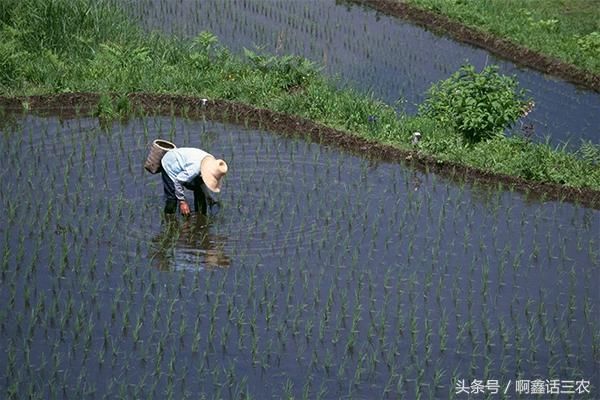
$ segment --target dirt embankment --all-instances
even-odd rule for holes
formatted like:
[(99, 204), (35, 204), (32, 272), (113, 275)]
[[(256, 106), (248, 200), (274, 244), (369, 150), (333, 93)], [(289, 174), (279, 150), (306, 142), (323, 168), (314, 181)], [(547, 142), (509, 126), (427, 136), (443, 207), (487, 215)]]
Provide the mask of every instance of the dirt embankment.
[[(442, 161), (415, 151), (404, 150), (375, 142), (324, 126), (307, 119), (239, 103), (221, 100), (204, 100), (200, 98), (188, 96), (137, 93), (128, 96), (135, 112), (178, 116), (190, 118), (206, 118), (217, 121), (233, 123), (254, 128), (260, 128), (284, 135), (307, 138), (322, 145), (334, 146), (375, 161), (395, 162), (404, 164), (422, 171), (435, 173), (453, 181), (481, 184), (514, 190), (524, 194), (533, 201), (565, 201), (577, 203), (589, 208), (600, 209), (600, 191), (588, 189), (579, 189), (552, 183), (533, 182), (517, 177), (481, 170), (453, 162)], [(53, 95), (10, 98), (0, 97), (0, 108), (6, 112), (19, 113), (24, 112), (23, 102), (27, 102), (29, 111), (35, 113), (56, 115), (65, 118), (87, 115), (96, 110), (100, 95), (88, 93), (72, 93)]]
[(593, 90), (600, 93), (600, 75), (585, 71), (575, 66), (527, 48), (523, 46), (480, 30), (466, 26), (445, 16), (429, 11), (395, 0), (349, 0), (354, 3), (362, 4), (389, 15), (406, 19), (435, 32), (446, 34), (456, 40), (482, 48), (496, 55), (511, 61), (519, 65), (531, 68), (569, 81), (579, 86)]

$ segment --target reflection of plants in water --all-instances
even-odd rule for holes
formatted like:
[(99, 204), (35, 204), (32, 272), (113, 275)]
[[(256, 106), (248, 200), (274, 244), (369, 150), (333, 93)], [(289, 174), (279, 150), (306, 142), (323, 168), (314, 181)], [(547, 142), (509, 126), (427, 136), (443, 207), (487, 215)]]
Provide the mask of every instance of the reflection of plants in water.
[(154, 266), (161, 270), (178, 269), (191, 269), (228, 267), (231, 259), (225, 254), (224, 249), (226, 238), (220, 235), (214, 235), (209, 232), (210, 226), (210, 218), (198, 213), (181, 221), (174, 216), (167, 216), (163, 219), (162, 232), (153, 239), (151, 257), (154, 262)]
[(20, 128), (19, 124), (17, 120), (16, 114), (7, 112), (4, 108), (0, 107), (0, 129), (4, 134), (8, 134), (11, 132), (16, 132)]

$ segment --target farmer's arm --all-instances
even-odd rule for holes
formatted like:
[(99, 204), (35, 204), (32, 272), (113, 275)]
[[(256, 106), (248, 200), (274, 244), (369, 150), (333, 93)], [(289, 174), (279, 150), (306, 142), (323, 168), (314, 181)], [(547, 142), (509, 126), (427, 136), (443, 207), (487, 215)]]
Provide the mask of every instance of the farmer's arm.
[(180, 209), (183, 215), (188, 215), (190, 212), (189, 205), (186, 200), (184, 192), (183, 183), (190, 182), (198, 175), (198, 167), (192, 164), (193, 165), (188, 165), (185, 169), (178, 173), (174, 182), (175, 190), (177, 199), (180, 203)]
[(190, 214), (190, 211), (189, 206), (185, 198), (184, 191), (182, 184), (178, 179), (173, 179), (174, 187), (175, 191), (175, 195), (178, 201), (180, 206), (180, 210), (183, 215), (186, 216)]
[(182, 185), (182, 183), (178, 178), (173, 180), (174, 183), (175, 193), (176, 198), (180, 201), (184, 201), (186, 200), (185, 198), (184, 189)]

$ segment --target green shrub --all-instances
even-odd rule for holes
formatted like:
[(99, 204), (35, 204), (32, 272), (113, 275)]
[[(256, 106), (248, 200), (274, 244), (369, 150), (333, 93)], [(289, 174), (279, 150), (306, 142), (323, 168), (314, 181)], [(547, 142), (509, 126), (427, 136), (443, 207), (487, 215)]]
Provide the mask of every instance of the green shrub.
[(279, 88), (286, 90), (301, 88), (318, 74), (319, 68), (312, 62), (302, 57), (292, 55), (276, 56), (259, 54), (248, 49), (244, 49), (244, 53), (246, 57), (253, 66), (264, 73), (269, 73), (273, 74)]
[(577, 43), (580, 49), (589, 55), (595, 57), (600, 57), (600, 32), (595, 31), (583, 36), (577, 36)]
[(517, 90), (517, 84), (514, 78), (500, 75), (497, 66), (487, 66), (481, 73), (477, 73), (472, 65), (467, 65), (462, 67), (448, 79), (435, 84), (429, 89), (427, 99), (419, 108), (419, 112), (425, 116), (432, 117), (444, 124), (452, 127), (462, 134), (469, 141), (476, 142), (500, 134), (517, 120), (526, 110), (528, 104), (523, 90)]
[(188, 53), (189, 61), (193, 66), (195, 68), (204, 71), (208, 70), (218, 57), (221, 57), (228, 54), (227, 50), (222, 47), (219, 42), (217, 37), (213, 33), (206, 31), (202, 31), (193, 41), (192, 45)]

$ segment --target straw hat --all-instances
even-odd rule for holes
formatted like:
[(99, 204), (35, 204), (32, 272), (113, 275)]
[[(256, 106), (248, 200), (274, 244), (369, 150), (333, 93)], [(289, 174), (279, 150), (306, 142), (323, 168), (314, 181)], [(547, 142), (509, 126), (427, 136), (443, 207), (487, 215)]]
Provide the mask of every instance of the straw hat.
[(221, 159), (216, 159), (210, 155), (203, 158), (200, 169), (202, 178), (207, 188), (213, 192), (220, 192), (221, 182), (221, 178), (227, 173), (228, 167), (225, 161)]

